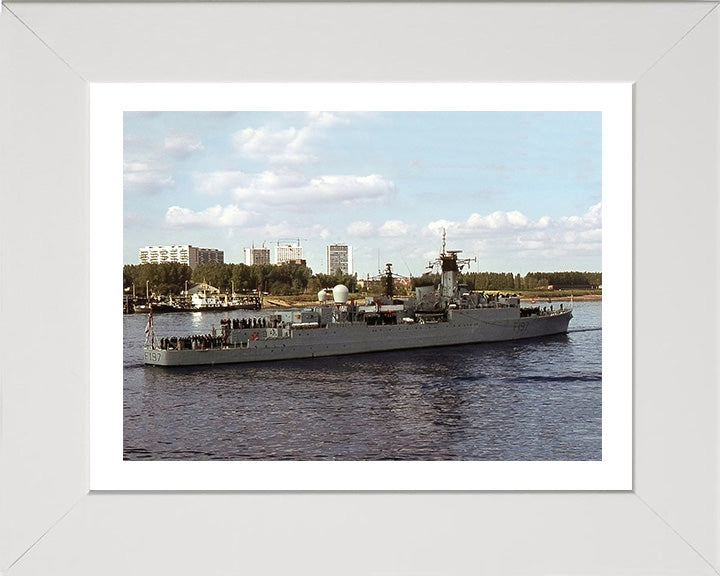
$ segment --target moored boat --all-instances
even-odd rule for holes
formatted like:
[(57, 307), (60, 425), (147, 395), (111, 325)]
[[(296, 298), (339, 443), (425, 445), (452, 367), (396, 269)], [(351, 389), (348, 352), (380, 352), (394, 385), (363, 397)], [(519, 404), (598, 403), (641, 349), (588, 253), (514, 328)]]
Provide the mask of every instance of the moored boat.
[(141, 305), (135, 305), (134, 310), (135, 313), (151, 313), (149, 312), (158, 313), (185, 312), (194, 310), (193, 308), (185, 304), (174, 302), (155, 302)]

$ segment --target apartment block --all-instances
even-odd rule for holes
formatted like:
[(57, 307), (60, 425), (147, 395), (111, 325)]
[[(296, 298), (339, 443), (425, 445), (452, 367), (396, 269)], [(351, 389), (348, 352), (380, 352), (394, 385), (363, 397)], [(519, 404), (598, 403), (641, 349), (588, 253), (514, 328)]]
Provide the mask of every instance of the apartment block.
[(256, 264), (260, 265), (265, 264), (270, 264), (271, 260), (270, 249), (265, 247), (257, 248), (253, 246), (250, 248), (244, 248), (245, 264), (250, 266)]
[(277, 245), (275, 248), (275, 260), (276, 264), (280, 264), (284, 262), (298, 262), (303, 261), (303, 251), (301, 245)]
[(352, 248), (345, 244), (332, 244), (327, 246), (326, 247), (326, 273), (329, 275), (334, 275), (339, 269), (345, 274), (353, 274), (352, 257)]
[(224, 251), (211, 248), (200, 248), (190, 245), (166, 245), (164, 246), (146, 246), (139, 249), (139, 264), (153, 263), (177, 262), (188, 265), (193, 269), (201, 264), (220, 263), (224, 263)]

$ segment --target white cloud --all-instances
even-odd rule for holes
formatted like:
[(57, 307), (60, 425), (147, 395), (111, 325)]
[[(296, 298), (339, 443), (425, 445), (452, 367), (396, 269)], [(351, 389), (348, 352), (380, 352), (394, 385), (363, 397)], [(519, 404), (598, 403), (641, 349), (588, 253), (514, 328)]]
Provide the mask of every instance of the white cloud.
[(347, 124), (349, 121), (346, 114), (334, 112), (312, 111), (307, 113), (307, 116), (310, 121), (310, 125), (309, 128), (323, 128), (339, 124)]
[(352, 236), (355, 236), (361, 238), (369, 238), (375, 235), (375, 228), (371, 222), (365, 221), (357, 221), (349, 224), (347, 228), (347, 233)]
[(233, 141), (236, 148), (241, 155), (255, 160), (264, 160), (272, 163), (293, 164), (311, 161), (315, 157), (306, 150), (307, 130), (291, 127), (283, 130), (274, 130), (270, 128), (246, 128), (233, 135)]
[(586, 213), (580, 216), (574, 216), (564, 217), (560, 219), (561, 221), (566, 227), (576, 229), (600, 228), (602, 224), (602, 204), (598, 203), (588, 209)]
[(317, 236), (324, 240), (326, 240), (330, 237), (331, 233), (328, 229), (320, 225), (315, 225), (311, 232), (313, 236)]
[(164, 146), (166, 151), (174, 157), (183, 158), (187, 157), (194, 153), (199, 152), (204, 150), (203, 142), (198, 139), (191, 136), (166, 136)]
[(380, 236), (387, 237), (401, 237), (405, 236), (409, 233), (410, 229), (409, 225), (399, 220), (391, 220), (385, 222), (378, 230)]
[(236, 149), (240, 155), (257, 161), (264, 161), (273, 164), (291, 165), (315, 161), (317, 156), (313, 148), (313, 143), (323, 138), (325, 129), (338, 124), (344, 124), (348, 122), (346, 114), (330, 112), (308, 112), (304, 118), (308, 121), (299, 127), (291, 127), (280, 129), (268, 126), (257, 128), (246, 128), (233, 134), (232, 139)]
[(393, 238), (399, 238), (408, 237), (413, 231), (415, 227), (401, 220), (389, 220), (378, 226), (368, 221), (356, 221), (349, 224), (346, 229), (347, 233), (352, 236), (365, 239), (374, 237)]
[(602, 243), (602, 205), (598, 204), (591, 207), (584, 214), (553, 218), (545, 216), (533, 221), (519, 211), (503, 212), (495, 212), (488, 215), (473, 214), (464, 222), (445, 220), (437, 220), (429, 223), (427, 228), (433, 235), (441, 235), (444, 228), (449, 239), (463, 238), (482, 240), (485, 246), (475, 245), (481, 251), (506, 251), (510, 249), (520, 251), (524, 255), (557, 256), (561, 257), (574, 252), (600, 252)]
[(378, 175), (359, 176), (353, 175), (325, 175), (310, 177), (296, 173), (273, 173), (267, 172), (256, 176), (244, 187), (235, 188), (235, 198), (239, 201), (259, 202), (275, 206), (296, 206), (301, 203), (315, 203), (319, 202), (346, 203), (365, 201), (373, 201), (394, 195), (395, 188), (393, 183)]
[(528, 238), (518, 237), (517, 244), (520, 249), (529, 250), (541, 250), (547, 247), (547, 238)]
[(497, 211), (487, 215), (482, 215), (474, 213), (464, 222), (445, 220), (432, 221), (428, 225), (428, 229), (435, 233), (440, 233), (444, 229), (456, 236), (473, 236), (485, 231), (495, 231), (499, 232), (544, 229), (550, 228), (564, 230), (584, 230), (601, 229), (601, 203), (589, 208), (585, 214), (578, 216), (567, 216), (553, 219), (545, 215), (534, 222), (520, 211), (501, 212)]
[(466, 223), (467, 230), (485, 229), (496, 230), (524, 228), (528, 226), (530, 222), (525, 215), (518, 211), (505, 212), (497, 211), (485, 216), (483, 216), (476, 213), (472, 214), (468, 219)]
[(354, 175), (323, 175), (310, 177), (298, 172), (286, 170), (282, 171), (266, 171), (261, 173), (251, 174), (238, 171), (231, 171), (194, 174), (195, 189), (204, 195), (225, 196), (237, 203), (255, 205), (260, 204), (273, 207), (296, 207), (300, 204), (311, 204), (316, 202), (347, 203), (366, 201), (375, 201), (392, 197), (395, 193), (395, 184), (379, 175), (358, 176)]
[(144, 163), (125, 163), (123, 167), (123, 182), (125, 191), (144, 194), (152, 194), (173, 187), (175, 183), (172, 175), (166, 167), (154, 166)]
[(262, 173), (252, 175), (247, 181), (245, 186), (234, 191), (239, 195), (243, 195), (248, 189), (253, 193), (261, 193), (265, 191), (269, 194), (281, 193), (284, 190), (291, 190), (305, 186), (309, 178), (298, 172), (288, 171), (273, 172), (267, 171)]
[(318, 238), (325, 240), (331, 236), (331, 232), (328, 228), (321, 224), (305, 225), (296, 221), (290, 222), (283, 220), (282, 221), (265, 223), (261, 230), (260, 234), (265, 238), (269, 239), (273, 242), (280, 239), (293, 243), (299, 240), (301, 245), (308, 240), (315, 240)]
[(207, 195), (217, 196), (231, 194), (235, 189), (247, 187), (252, 180), (252, 175), (237, 171), (218, 171), (220, 172), (202, 173), (196, 173), (193, 175), (194, 187), (197, 192)]
[(250, 222), (254, 215), (251, 212), (242, 210), (234, 205), (229, 205), (224, 207), (217, 205), (198, 212), (178, 206), (172, 206), (167, 210), (165, 218), (166, 224), (172, 227), (190, 227), (194, 226), (201, 227), (224, 227), (243, 226)]
[(527, 226), (530, 220), (523, 214), (517, 211), (511, 211), (513, 212), (508, 212), (503, 215), (503, 219), (507, 222), (507, 224), (513, 227), (519, 227), (521, 228)]

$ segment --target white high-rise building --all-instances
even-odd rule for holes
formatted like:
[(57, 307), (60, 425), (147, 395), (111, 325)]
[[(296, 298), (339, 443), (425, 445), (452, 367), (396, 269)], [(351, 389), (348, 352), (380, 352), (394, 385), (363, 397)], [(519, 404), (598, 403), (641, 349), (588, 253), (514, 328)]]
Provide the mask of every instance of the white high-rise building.
[(276, 264), (280, 264), (284, 262), (294, 262), (303, 260), (303, 253), (302, 248), (299, 244), (295, 245), (282, 245), (278, 244), (275, 248), (275, 260)]
[(352, 248), (345, 244), (331, 244), (326, 247), (326, 273), (329, 275), (334, 275), (339, 269), (345, 274), (353, 274), (352, 252)]
[(207, 248), (200, 248), (189, 245), (167, 245), (163, 246), (146, 246), (139, 249), (139, 260), (140, 264), (151, 263), (156, 263), (177, 262), (188, 265), (193, 269), (201, 264), (218, 263), (224, 263), (224, 253), (222, 250)]

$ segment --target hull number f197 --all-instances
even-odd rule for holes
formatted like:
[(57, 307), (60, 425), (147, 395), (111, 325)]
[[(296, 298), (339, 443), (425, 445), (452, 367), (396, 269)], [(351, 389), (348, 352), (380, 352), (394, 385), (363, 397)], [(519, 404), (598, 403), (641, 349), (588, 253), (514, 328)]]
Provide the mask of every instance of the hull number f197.
[(145, 351), (144, 352), (144, 358), (146, 362), (156, 362), (160, 360), (161, 356), (161, 352), (152, 350), (147, 350)]

